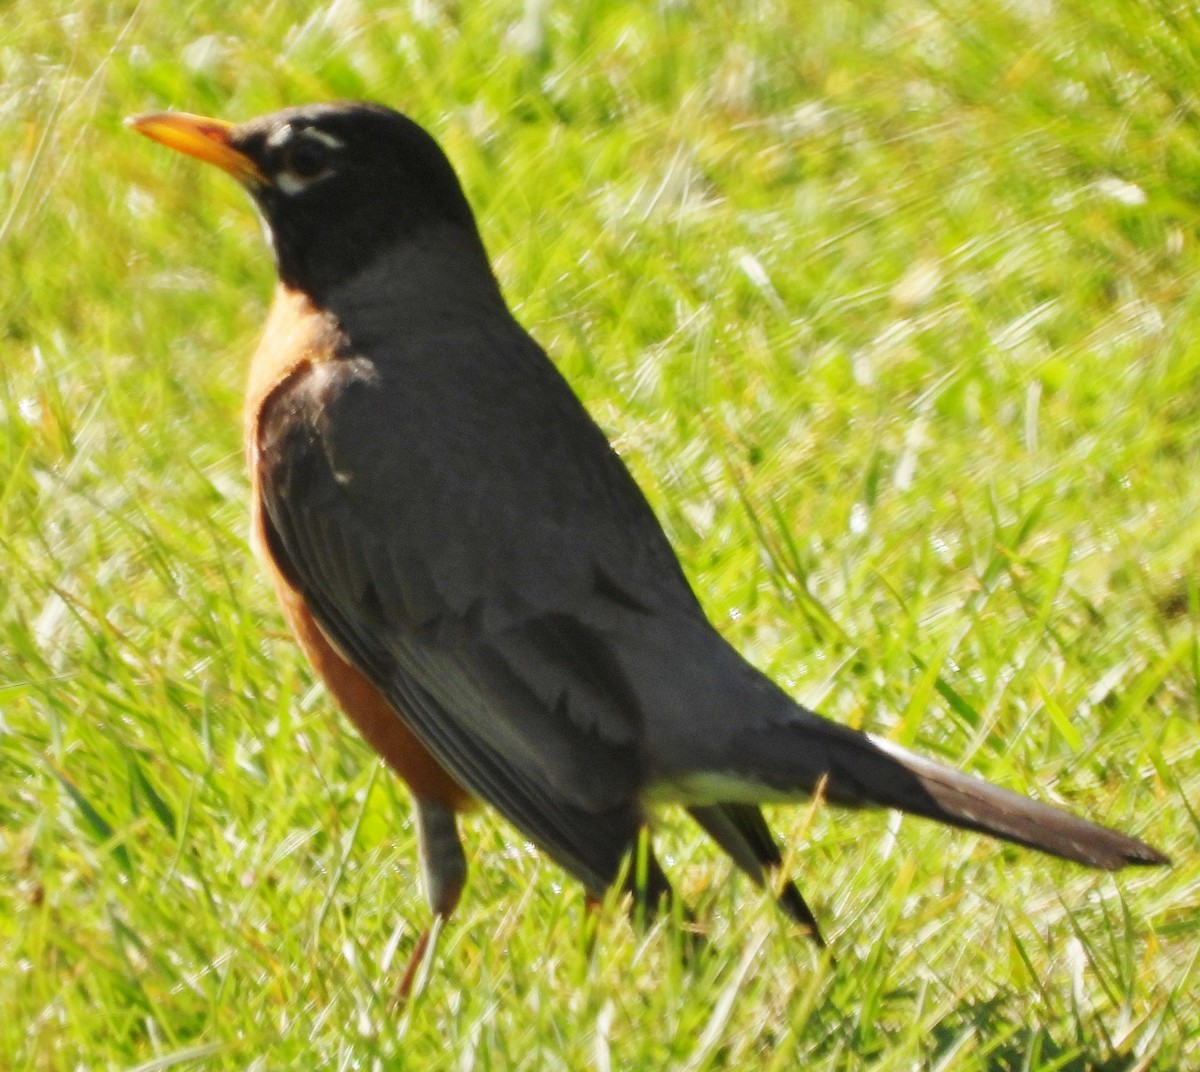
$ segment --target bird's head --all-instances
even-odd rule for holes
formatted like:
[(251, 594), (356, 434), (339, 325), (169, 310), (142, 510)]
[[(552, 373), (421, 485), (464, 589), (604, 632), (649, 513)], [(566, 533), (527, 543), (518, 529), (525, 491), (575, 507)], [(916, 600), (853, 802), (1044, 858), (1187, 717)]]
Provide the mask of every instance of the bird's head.
[(473, 217), (453, 169), (436, 141), (414, 121), (386, 107), (361, 102), (305, 105), (276, 112), (239, 124), (175, 112), (138, 115), (126, 121), (133, 129), (176, 150), (218, 166), (239, 180), (258, 204), (271, 233), (279, 274), (284, 283), (318, 298), (330, 288), (347, 280), (395, 242), (463, 231), (482, 251)]

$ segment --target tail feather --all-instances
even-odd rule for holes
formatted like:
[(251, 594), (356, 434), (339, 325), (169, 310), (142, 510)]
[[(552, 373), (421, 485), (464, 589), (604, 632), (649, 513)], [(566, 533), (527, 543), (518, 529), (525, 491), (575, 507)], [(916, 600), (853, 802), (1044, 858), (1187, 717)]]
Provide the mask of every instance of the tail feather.
[(810, 793), (821, 783), (830, 802), (852, 806), (873, 805), (890, 807), (996, 837), (1097, 868), (1112, 870), (1129, 865), (1169, 865), (1170, 858), (1142, 841), (962, 773), (879, 738), (843, 727), (803, 710), (799, 719), (740, 736), (735, 776), (746, 787), (745, 799)]
[[(757, 886), (764, 887), (768, 884), (768, 872), (777, 870), (782, 864), (782, 856), (759, 808), (753, 804), (724, 802), (711, 805), (695, 805), (688, 810), (695, 820), (750, 878)], [(825, 948), (826, 944), (814, 915), (794, 882), (788, 879), (778, 890), (775, 900), (781, 910), (795, 922), (806, 928), (818, 947)]]

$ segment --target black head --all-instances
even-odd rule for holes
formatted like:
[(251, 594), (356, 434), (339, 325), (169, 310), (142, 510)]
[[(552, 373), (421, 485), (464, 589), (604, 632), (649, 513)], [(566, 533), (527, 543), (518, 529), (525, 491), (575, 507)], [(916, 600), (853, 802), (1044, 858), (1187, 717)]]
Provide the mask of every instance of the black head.
[(317, 297), (347, 280), (396, 242), (435, 240), (449, 228), (467, 234), (483, 256), (473, 216), (454, 171), (436, 141), (412, 120), (386, 107), (361, 101), (293, 107), (237, 125), (175, 112), (135, 117), (128, 122), (138, 131), (173, 148), (222, 167), (241, 181), (257, 202), (271, 231), (280, 278), (287, 284)]

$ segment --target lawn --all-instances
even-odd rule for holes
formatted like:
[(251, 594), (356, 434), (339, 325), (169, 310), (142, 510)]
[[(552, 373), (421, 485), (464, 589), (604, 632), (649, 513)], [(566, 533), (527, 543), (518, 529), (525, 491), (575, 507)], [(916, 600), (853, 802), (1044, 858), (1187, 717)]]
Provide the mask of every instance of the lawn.
[[(453, 1069), (1171, 1070), (1200, 1068), (1200, 241), (1200, 14), (1172, 0), (995, 4), (628, 2), (235, 4), (52, 0), (3, 6), (0, 54), (0, 1069)], [(577, 886), (485, 810), (464, 823), (473, 877), (425, 985), (405, 1007), (392, 1001), (399, 970), (426, 920), (406, 793), (337, 715), (292, 643), (248, 549), (239, 393), (274, 277), (250, 203), (227, 177), (124, 131), (123, 115), (171, 107), (238, 120), (304, 100), (369, 96), (403, 109), (437, 134), (462, 176), (510, 303), (578, 390), (646, 489), (709, 613), (738, 647), (808, 705), (1016, 789), (1128, 830), (1173, 855), (1174, 869), (1102, 874), (917, 820), (799, 805), (769, 811), (836, 956), (822, 957), (676, 813), (663, 814), (658, 837), (669, 872), (711, 931), (711, 949), (685, 962), (677, 923), (635, 934), (614, 903), (593, 919)]]

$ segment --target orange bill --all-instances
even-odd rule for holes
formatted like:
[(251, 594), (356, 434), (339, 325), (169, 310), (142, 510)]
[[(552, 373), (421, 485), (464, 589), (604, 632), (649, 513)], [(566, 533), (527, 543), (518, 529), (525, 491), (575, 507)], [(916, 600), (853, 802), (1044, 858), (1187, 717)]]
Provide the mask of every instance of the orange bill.
[(130, 117), (124, 122), (132, 129), (175, 150), (220, 167), (241, 182), (258, 185), (268, 185), (269, 181), (252, 159), (232, 146), (230, 136), (236, 125), (226, 121), (177, 112), (144, 114)]

